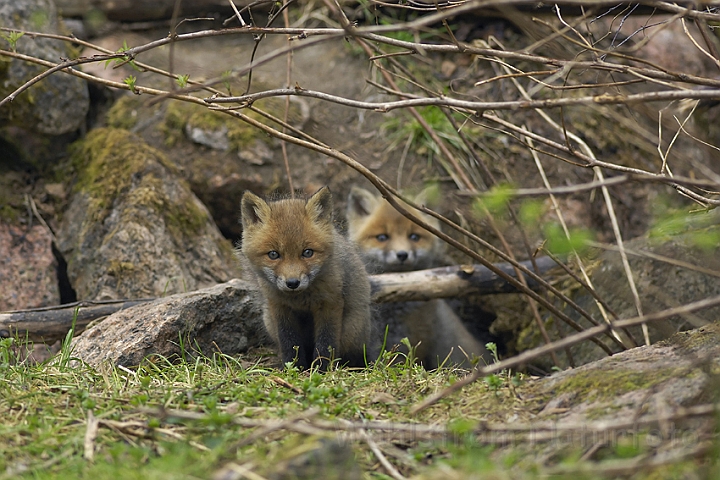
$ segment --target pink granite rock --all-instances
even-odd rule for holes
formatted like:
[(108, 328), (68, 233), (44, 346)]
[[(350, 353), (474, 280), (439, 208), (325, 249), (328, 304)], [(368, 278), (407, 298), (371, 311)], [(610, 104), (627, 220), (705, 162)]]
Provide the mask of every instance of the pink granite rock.
[(52, 252), (51, 245), (52, 241), (50, 233), (45, 227), (37, 225), (30, 228), (0, 223), (0, 311), (39, 307), (60, 304), (60, 297), (57, 273), (57, 262)]

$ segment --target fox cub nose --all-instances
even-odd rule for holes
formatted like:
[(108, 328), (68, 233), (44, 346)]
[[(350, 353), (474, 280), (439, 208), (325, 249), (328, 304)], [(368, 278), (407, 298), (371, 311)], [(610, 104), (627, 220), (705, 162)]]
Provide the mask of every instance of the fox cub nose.
[(398, 251), (396, 254), (397, 259), (401, 262), (403, 262), (407, 260), (408, 256), (408, 252), (404, 251)]
[(297, 289), (300, 285), (300, 280), (296, 278), (291, 278), (286, 280), (286, 286), (291, 289)]

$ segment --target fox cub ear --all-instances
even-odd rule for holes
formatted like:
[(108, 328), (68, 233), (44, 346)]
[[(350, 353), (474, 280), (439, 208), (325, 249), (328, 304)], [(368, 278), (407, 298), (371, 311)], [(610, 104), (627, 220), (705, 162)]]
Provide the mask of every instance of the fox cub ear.
[(264, 223), (270, 215), (270, 206), (261, 198), (246, 190), (241, 201), (241, 219), (243, 228), (251, 227), (259, 223)]
[(430, 206), (437, 205), (439, 202), (441, 193), (437, 184), (430, 184), (427, 186), (415, 196), (414, 201), (417, 205)]
[(349, 222), (356, 218), (367, 217), (375, 208), (379, 200), (373, 193), (365, 189), (355, 186), (354, 185), (348, 197), (347, 215)]
[(324, 221), (332, 224), (333, 216), (333, 204), (332, 195), (328, 187), (324, 186), (309, 198), (306, 204), (306, 211), (311, 218), (316, 221)]

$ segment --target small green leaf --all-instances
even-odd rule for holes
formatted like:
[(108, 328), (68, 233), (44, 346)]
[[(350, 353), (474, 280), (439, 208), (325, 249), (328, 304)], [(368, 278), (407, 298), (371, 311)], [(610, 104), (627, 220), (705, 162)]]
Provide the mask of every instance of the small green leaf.
[(132, 93), (137, 93), (136, 90), (136, 77), (132, 75), (130, 75), (124, 79), (123, 82), (130, 87), (130, 89), (134, 92)]
[(492, 374), (485, 377), (485, 381), (486, 383), (490, 388), (492, 390), (497, 392), (502, 386), (503, 385), (503, 381), (498, 375)]
[(687, 213), (683, 212), (674, 212), (666, 215), (656, 221), (651, 227), (649, 233), (649, 238), (662, 239), (678, 235), (686, 231), (689, 221), (689, 217)]
[(542, 200), (525, 200), (521, 205), (518, 213), (520, 222), (525, 226), (532, 226), (537, 224), (544, 214), (546, 209)]
[(587, 249), (587, 244), (593, 237), (592, 233), (588, 230), (584, 229), (571, 229), (567, 237), (564, 231), (559, 224), (552, 223), (546, 226), (545, 233), (547, 240), (546, 246), (549, 251), (557, 255), (561, 255), (573, 252), (580, 253)]
[(485, 344), (486, 349), (492, 354), (495, 363), (499, 362), (499, 360), (497, 346), (494, 342), (489, 342)]
[(494, 217), (501, 213), (506, 207), (509, 201), (513, 198), (515, 190), (513, 187), (507, 184), (502, 184), (494, 187), (484, 196), (476, 199), (473, 205), (473, 208), (476, 214), (481, 217), (485, 217), (487, 212)]
[(180, 88), (184, 88), (187, 87), (188, 82), (189, 78), (189, 74), (184, 74), (186, 75), (179, 75), (176, 79), (176, 83)]
[(17, 41), (24, 35), (24, 33), (12, 31), (8, 34), (0, 34), (10, 45), (11, 51), (16, 52)]

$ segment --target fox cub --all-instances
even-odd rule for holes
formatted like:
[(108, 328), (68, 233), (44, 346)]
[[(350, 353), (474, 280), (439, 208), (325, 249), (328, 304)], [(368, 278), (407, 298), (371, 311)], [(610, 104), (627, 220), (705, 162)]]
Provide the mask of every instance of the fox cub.
[[(441, 242), (432, 234), (403, 216), (385, 200), (367, 190), (354, 186), (349, 195), (347, 212), (349, 237), (359, 245), (363, 257), (369, 270), (373, 272), (398, 272), (433, 268), (447, 263)], [(405, 205), (407, 209), (433, 226), (439, 229), (439, 221)], [(422, 192), (415, 201), (422, 203), (426, 202)]]
[(267, 201), (247, 191), (240, 202), (243, 228), (241, 252), (246, 269), (253, 272), (263, 299), (263, 320), (269, 334), (278, 346), (283, 364), (295, 360), (297, 366), (308, 369), (316, 360), (322, 370), (326, 370), (331, 359), (341, 359), (341, 363), (356, 367), (365, 366), (365, 346), (369, 345), (371, 328), (370, 311), (370, 284), (355, 246), (336, 230), (333, 223), (333, 205), (331, 193), (326, 186), (308, 198)]
[[(354, 186), (348, 198), (347, 214), (349, 238), (357, 243), (368, 268), (375, 273), (408, 271), (436, 267), (447, 263), (440, 240), (399, 213), (387, 201), (365, 189)], [(387, 345), (391, 347), (406, 336), (412, 345), (417, 345), (415, 356), (426, 368), (433, 369), (443, 364), (446, 359), (452, 364), (469, 366), (468, 357), (478, 356), (489, 362), (492, 358), (482, 344), (476, 340), (445, 301), (434, 300), (426, 302), (399, 302), (380, 305), (375, 313), (375, 324), (384, 335), (387, 326)], [(408, 210), (439, 230), (439, 223), (436, 219), (405, 205)], [(421, 193), (415, 201), (422, 204), (425, 200)]]

